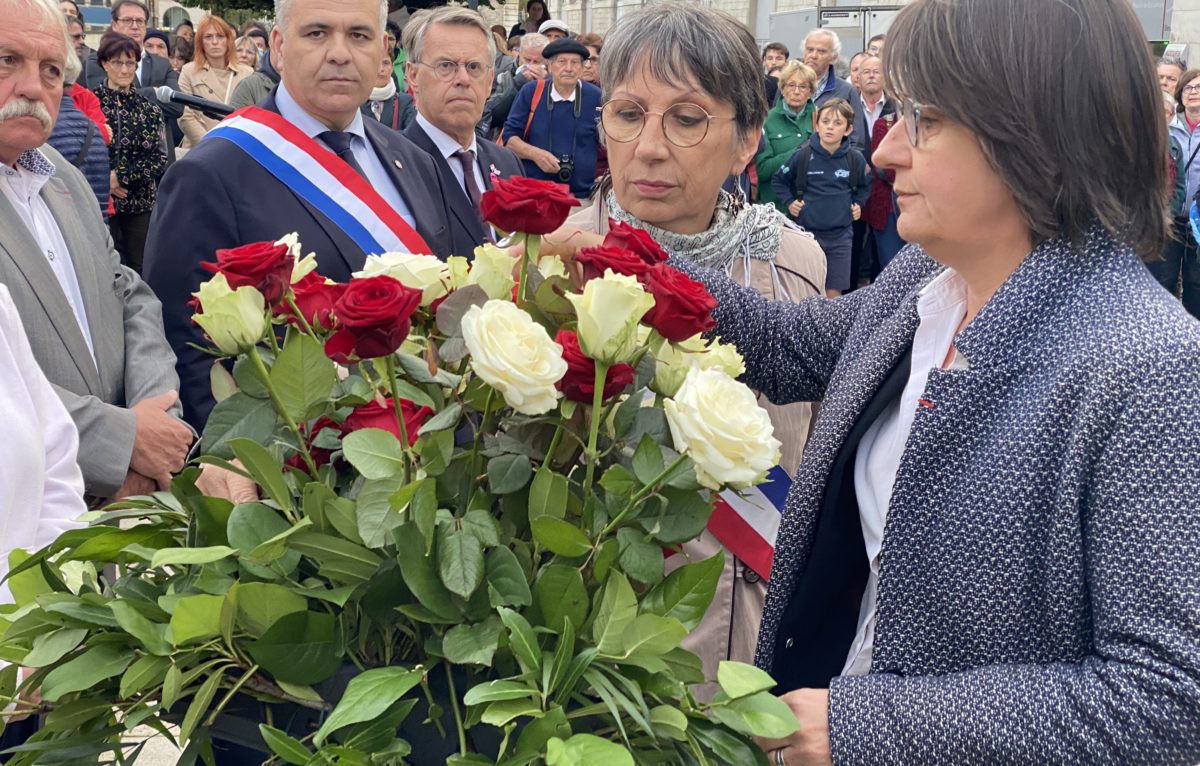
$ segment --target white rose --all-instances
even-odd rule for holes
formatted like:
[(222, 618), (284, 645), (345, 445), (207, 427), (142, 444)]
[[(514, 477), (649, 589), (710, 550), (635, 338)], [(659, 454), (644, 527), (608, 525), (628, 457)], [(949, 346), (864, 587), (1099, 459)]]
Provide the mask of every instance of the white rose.
[(297, 259), (293, 268), (290, 280), (290, 284), (294, 285), (302, 280), (303, 278), (317, 269), (316, 254), (311, 252), (310, 254), (301, 259)]
[(715, 338), (702, 353), (697, 356), (697, 363), (703, 369), (718, 369), (723, 371), (732, 378), (736, 378), (745, 373), (745, 365), (743, 357), (732, 344), (724, 344)]
[(577, 333), (582, 351), (590, 358), (608, 365), (629, 362), (637, 349), (639, 322), (649, 309), (654, 306), (654, 299), (633, 276), (620, 275), (607, 268), (603, 278), (588, 280), (582, 294), (567, 294), (574, 307), (578, 321)]
[(202, 328), (217, 348), (226, 354), (233, 355), (247, 350), (263, 338), (267, 328), (265, 301), (263, 295), (253, 286), (243, 286), (232, 291), (224, 274), (219, 273), (200, 285), (199, 292), (192, 294), (200, 301), (200, 309), (193, 317), (194, 322)]
[(691, 367), (674, 398), (663, 403), (676, 449), (690, 456), (695, 464), (698, 479), (705, 486), (717, 490), (723, 487), (744, 488), (758, 481), (781, 457), (780, 442), (774, 438), (772, 424), (765, 410), (760, 407), (752, 391), (719, 369)]
[(491, 300), (480, 306), (472, 306), (462, 318), (462, 335), (471, 356), (470, 365), (478, 376), (502, 394), (507, 404), (522, 415), (537, 415), (546, 413), (556, 406), (559, 395), (555, 385), (566, 373), (567, 365), (562, 356), (562, 347), (553, 341), (545, 329), (514, 304), (505, 300)]
[(538, 269), (543, 277), (548, 278), (553, 276), (566, 277), (568, 276), (565, 265), (561, 259), (555, 255), (541, 257), (538, 261)]
[(285, 235), (273, 243), (276, 245), (286, 245), (291, 256), (299, 261), (302, 248), (297, 232), (292, 232)]
[(421, 306), (428, 306), (449, 293), (452, 277), (451, 269), (448, 264), (435, 256), (397, 252), (390, 252), (379, 255), (368, 255), (363, 269), (352, 275), (357, 278), (371, 277), (385, 275), (395, 279), (405, 286), (422, 291)]
[(519, 256), (512, 255), (505, 249), (489, 244), (476, 248), (474, 260), (467, 278), (467, 284), (478, 284), (490, 298), (500, 300), (511, 300), (512, 291), (517, 282), (512, 275)]

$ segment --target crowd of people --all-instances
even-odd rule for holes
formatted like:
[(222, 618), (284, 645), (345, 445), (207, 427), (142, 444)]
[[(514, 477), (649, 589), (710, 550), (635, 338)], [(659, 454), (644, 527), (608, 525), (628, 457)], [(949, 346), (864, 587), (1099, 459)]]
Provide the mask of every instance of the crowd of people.
[[(0, 425), (0, 549), (42, 546), (89, 506), (165, 488), (193, 453), (214, 404), (209, 357), (189, 304), (217, 250), (296, 232), (327, 278), (346, 282), (372, 252), (402, 251), (465, 256), (503, 236), (482, 218), (480, 198), (497, 180), (521, 175), (561, 182), (585, 203), (542, 247), (569, 262), (617, 221), (641, 228), (718, 300), (716, 333), (746, 358), (746, 379), (769, 409), (791, 484), (769, 583), (730, 554), (714, 605), (688, 640), (712, 678), (721, 659), (753, 660), (772, 673), (802, 728), (789, 739), (760, 742), (776, 766), (876, 763), (1196, 763), (1200, 748), (1200, 336), (1200, 267), (1189, 211), (1200, 180), (1200, 72), (1173, 61), (1152, 62), (1130, 6), (1067, 0), (1030, 13), (1022, 0), (916, 0), (849, 61), (832, 29), (763, 49), (740, 21), (695, 3), (655, 3), (622, 17), (605, 36), (571, 29), (536, 0), (510, 31), (459, 5), (409, 13), (397, 0), (277, 0), (273, 24), (234, 27), (215, 15), (159, 32), (142, 0), (114, 0), (111, 27), (92, 51), (72, 0), (0, 0), (0, 372), (6, 383), (0, 399), (21, 416)], [(205, 465), (201, 490), (236, 500), (256, 497), (241, 476)], [(684, 547), (690, 558), (737, 546), (708, 530)], [(1052, 65), (1071, 49), (1072, 73)]]

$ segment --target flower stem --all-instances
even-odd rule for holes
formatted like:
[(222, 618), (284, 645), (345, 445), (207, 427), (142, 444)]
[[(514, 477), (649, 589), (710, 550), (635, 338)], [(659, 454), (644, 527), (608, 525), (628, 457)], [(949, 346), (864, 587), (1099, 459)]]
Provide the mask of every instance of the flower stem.
[(307, 442), (295, 421), (287, 411), (270, 379), (269, 373), (256, 347), (251, 347), (248, 354), (255, 369), (268, 392), (270, 398), (277, 412), (284, 420), (290, 431), (296, 436), (302, 457), (311, 476), (315, 478), (319, 472), (309, 450)]
[(314, 335), (313, 330), (307, 319), (300, 310), (297, 305), (293, 294), (289, 291), (285, 299), (287, 304), (300, 323), (305, 333), (309, 335)]
[(530, 301), (526, 292), (530, 267), (536, 268), (538, 255), (540, 248), (540, 236), (526, 234), (523, 241), (524, 249), (521, 261), (517, 294), (516, 305), (524, 309)]
[(591, 420), (588, 443), (585, 455), (587, 462), (587, 470), (585, 482), (583, 488), (583, 497), (585, 502), (593, 485), (596, 463), (598, 459), (597, 447), (599, 427), (603, 412), (602, 404), (604, 387), (607, 377), (608, 365), (596, 361), (593, 399), (590, 416)]
[(384, 356), (384, 360), (392, 395), (394, 409), (398, 420), (404, 457), (403, 482), (406, 486), (410, 480), (410, 469), (413, 458), (407, 427), (404, 417), (401, 398), (398, 391), (398, 376), (394, 353)]
[(564, 422), (560, 420), (556, 427), (546, 454), (543, 464), (543, 468), (549, 468), (560, 443), (564, 429)]
[(658, 484), (688, 458), (685, 454), (680, 454), (673, 462), (666, 467), (640, 490), (632, 496), (625, 506), (606, 526), (602, 531), (600, 537), (609, 534), (622, 519), (640, 502), (653, 493)]
[(468, 750), (465, 729), (450, 665), (449, 663), (443, 663), (447, 680), (451, 704), (456, 724), (461, 755), (468, 756)]

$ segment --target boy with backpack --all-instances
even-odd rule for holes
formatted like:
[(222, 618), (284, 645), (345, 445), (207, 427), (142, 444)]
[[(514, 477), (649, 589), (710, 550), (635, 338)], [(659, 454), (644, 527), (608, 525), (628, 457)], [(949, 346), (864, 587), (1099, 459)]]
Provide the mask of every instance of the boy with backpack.
[(866, 170), (866, 161), (861, 152), (851, 147), (849, 137), (853, 131), (854, 110), (846, 100), (831, 99), (817, 109), (816, 130), (808, 142), (800, 146), (770, 181), (779, 200), (785, 201), (790, 217), (813, 234), (825, 252), (828, 264), (826, 296), (834, 297), (851, 288), (851, 253), (854, 221), (858, 220), (870, 192), (870, 178)]

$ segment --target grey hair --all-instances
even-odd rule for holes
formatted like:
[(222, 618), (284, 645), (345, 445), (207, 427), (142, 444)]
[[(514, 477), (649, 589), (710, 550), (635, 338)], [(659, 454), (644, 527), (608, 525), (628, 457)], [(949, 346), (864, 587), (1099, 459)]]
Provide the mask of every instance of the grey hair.
[(842, 44), (840, 38), (834, 30), (827, 28), (818, 28), (808, 32), (804, 39), (805, 47), (811, 37), (818, 34), (828, 36), (832, 41), (832, 47), (835, 57), (840, 58), (842, 50)]
[[(275, 23), (280, 27), (281, 31), (286, 30), (286, 19), (288, 10), (292, 4), (292, 0), (274, 0), (274, 7)], [(380, 0), (379, 20), (379, 24), (378, 28), (381, 34), (385, 27), (386, 23), (388, 8), (388, 4), (387, 0)]]
[(72, 84), (77, 81), (82, 71), (82, 64), (72, 44), (67, 46), (67, 54), (64, 69), (64, 84)]
[(520, 50), (531, 50), (537, 48), (544, 48), (550, 42), (548, 37), (539, 33), (530, 33), (522, 36)]
[(494, 38), (490, 29), (478, 12), (461, 6), (442, 6), (419, 11), (410, 18), (403, 31), (401, 40), (409, 61), (420, 62), (425, 35), (431, 26), (441, 24), (477, 29), (486, 39), (489, 53), (486, 63), (492, 66), (497, 54)]
[(1162, 57), (1155, 63), (1158, 65), (1166, 65), (1178, 67), (1183, 72), (1187, 70), (1186, 62), (1184, 62), (1177, 58), (1171, 57)]
[[(41, 16), (43, 21), (60, 32), (64, 46), (64, 64), (63, 73), (65, 79), (70, 67), (71, 58), (75, 57), (77, 68), (82, 68), (74, 54), (74, 48), (64, 15), (56, 0), (0, 0), (0, 9), (5, 9), (17, 6), (25, 6), (33, 9)], [(69, 78), (63, 82), (73, 82)]]
[(724, 11), (680, 2), (667, 2), (643, 7), (620, 18), (606, 36), (600, 78), (609, 92), (627, 81), (640, 66), (646, 66), (652, 76), (670, 85), (683, 89), (699, 88), (712, 98), (732, 104), (738, 139), (759, 133), (767, 113), (759, 51), (754, 37), (744, 25)]

